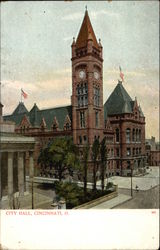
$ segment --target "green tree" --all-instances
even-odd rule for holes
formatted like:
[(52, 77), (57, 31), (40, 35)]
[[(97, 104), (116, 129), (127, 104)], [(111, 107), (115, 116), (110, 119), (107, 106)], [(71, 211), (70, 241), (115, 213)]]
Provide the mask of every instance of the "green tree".
[(53, 142), (50, 147), (49, 152), (50, 153), (52, 154), (52, 163), (54, 167), (57, 171), (58, 173), (58, 177), (60, 181), (64, 178), (64, 173), (65, 175), (66, 170), (68, 170), (70, 175), (73, 175), (73, 171), (79, 167), (79, 155), (78, 148), (73, 143), (72, 139), (70, 138), (64, 138), (60, 137), (54, 139)]
[(93, 190), (96, 191), (96, 186), (97, 176), (96, 176), (97, 174), (99, 162), (98, 160), (100, 148), (100, 144), (98, 139), (96, 138), (93, 143), (92, 148), (92, 152), (93, 168)]
[(101, 186), (103, 192), (104, 190), (104, 182), (106, 169), (107, 159), (107, 152), (106, 141), (106, 137), (104, 137), (101, 142), (100, 145), (100, 150), (101, 164), (100, 163), (101, 167)]
[(43, 171), (44, 173), (47, 168), (52, 168), (52, 156), (50, 152), (49, 151), (49, 146), (48, 146), (43, 149), (41, 149), (38, 159), (38, 164), (42, 165), (41, 166), (42, 173)]
[(83, 166), (82, 164), (83, 168), (83, 172), (82, 170), (83, 174), (84, 188), (84, 197), (86, 197), (87, 191), (87, 185), (88, 169), (88, 165), (89, 151), (90, 147), (89, 149), (89, 145), (88, 143), (85, 147), (84, 145), (83, 152)]
[(55, 182), (55, 191), (58, 196), (59, 200), (60, 198), (64, 198), (66, 202), (67, 208), (73, 207), (78, 205), (79, 203), (80, 198), (83, 194), (83, 190), (75, 183), (63, 182)]

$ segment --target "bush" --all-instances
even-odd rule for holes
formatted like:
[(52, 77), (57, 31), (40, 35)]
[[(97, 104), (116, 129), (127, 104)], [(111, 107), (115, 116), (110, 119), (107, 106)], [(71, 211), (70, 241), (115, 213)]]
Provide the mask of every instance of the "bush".
[[(74, 207), (90, 201), (91, 201), (100, 197), (108, 194), (112, 192), (111, 190), (107, 189), (103, 191), (102, 190), (98, 190), (94, 191), (90, 189), (87, 189), (87, 192), (85, 198), (83, 188), (79, 187), (76, 183), (64, 182), (55, 181), (54, 186), (55, 184), (55, 191), (57, 196), (57, 200), (61, 198), (64, 198), (66, 202), (66, 208), (70, 209)], [(110, 188), (111, 187), (113, 186), (113, 183), (108, 183)]]
[(113, 187), (113, 183), (112, 182), (108, 182), (108, 184), (106, 186), (106, 190), (109, 189)]
[(79, 205), (79, 201), (81, 196), (83, 195), (83, 191), (76, 183), (64, 182), (57, 182), (59, 181), (55, 182), (55, 191), (58, 196), (65, 199), (67, 208), (71, 208), (75, 206)]

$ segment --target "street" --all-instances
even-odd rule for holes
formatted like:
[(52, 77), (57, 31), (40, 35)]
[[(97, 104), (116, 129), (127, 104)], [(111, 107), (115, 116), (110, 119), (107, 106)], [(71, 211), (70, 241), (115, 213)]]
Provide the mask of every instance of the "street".
[[(113, 182), (113, 183), (118, 185), (118, 191), (119, 197), (117, 203), (113, 200), (111, 204), (115, 204), (114, 208), (119, 209), (124, 209), (131, 208), (136, 209), (159, 208), (159, 167), (149, 167), (151, 168), (147, 169), (147, 174), (143, 176), (132, 177), (133, 197), (131, 200), (131, 177), (126, 177), (114, 176), (108, 179), (108, 182)], [(46, 184), (34, 183), (34, 196), (42, 195), (52, 199), (55, 197), (55, 193), (51, 184)], [(103, 209), (106, 208), (110, 208), (107, 203), (105, 205), (100, 203), (99, 208)], [(101, 181), (97, 181), (97, 189), (101, 188)], [(47, 207), (45, 207), (45, 203), (44, 202), (43, 208), (50, 208), (50, 203), (46, 203)], [(92, 184), (88, 183), (88, 188), (92, 188)], [(137, 193), (136, 189), (136, 185), (138, 186), (139, 190)], [(84, 184), (82, 183), (77, 184), (81, 186)], [(107, 183), (107, 180), (105, 180), (105, 183)]]
[[(115, 207), (113, 208), (120, 209), (131, 209), (129, 208), (136, 209), (152, 209), (150, 208), (158, 209), (159, 207), (159, 195), (160, 187), (159, 185), (155, 187), (154, 187), (149, 190), (141, 191), (135, 192), (137, 191), (133, 191), (133, 199), (130, 200), (125, 202), (122, 204), (118, 205)], [(123, 189), (119, 189), (119, 193), (122, 194), (130, 194), (130, 190)]]

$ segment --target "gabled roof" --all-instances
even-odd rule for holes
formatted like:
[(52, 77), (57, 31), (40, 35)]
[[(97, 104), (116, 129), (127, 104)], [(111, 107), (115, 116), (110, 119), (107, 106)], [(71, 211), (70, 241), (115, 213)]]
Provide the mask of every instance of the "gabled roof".
[(36, 102), (32, 108), (29, 113), (30, 121), (33, 126), (38, 126), (39, 125), (38, 122), (37, 111), (39, 111), (39, 109), (36, 104)]
[(19, 102), (19, 104), (12, 114), (12, 115), (16, 115), (28, 113), (28, 111), (25, 106), (23, 102)]
[[(54, 117), (56, 117), (59, 127), (59, 129), (63, 129), (66, 117), (69, 116), (70, 120), (72, 120), (72, 107), (70, 106), (66, 106), (55, 108), (53, 108), (42, 110), (39, 109), (35, 103), (33, 107), (31, 110), (31, 111), (26, 114), (28, 119), (30, 122), (32, 126), (37, 127), (37, 126), (40, 127), (42, 120), (43, 119), (44, 119), (46, 123), (47, 129), (52, 129), (53, 121)], [(14, 115), (14, 113), (11, 115), (4, 116), (4, 120), (13, 121), (15, 122), (17, 126), (20, 125), (21, 122), (25, 114), (26, 113), (21, 113), (19, 114), (15, 113)], [(17, 106), (16, 110), (18, 108)]]
[(79, 48), (85, 47), (87, 44), (88, 39), (94, 40), (93, 41), (93, 46), (97, 47), (95, 48), (99, 48), (99, 47), (94, 31), (92, 27), (88, 13), (87, 9), (85, 12), (85, 15), (79, 32), (76, 42), (76, 47)]
[(139, 104), (139, 108), (140, 116), (143, 117), (144, 117), (144, 115), (142, 111), (141, 106)]
[(104, 105), (104, 115), (106, 119), (108, 117), (106, 116), (113, 115), (127, 113), (132, 113), (133, 107), (134, 100), (133, 102), (131, 98), (132, 97), (130, 97), (120, 81), (119, 81), (117, 85), (113, 91)]
[(59, 129), (63, 129), (65, 121), (67, 114), (72, 120), (72, 107), (70, 106), (63, 106), (65, 107), (50, 108), (52, 109), (39, 110), (37, 113), (37, 118), (38, 124), (40, 124), (42, 120), (42, 118), (44, 118), (48, 129), (52, 129), (51, 128), (53, 124), (53, 120), (55, 116), (59, 125)]

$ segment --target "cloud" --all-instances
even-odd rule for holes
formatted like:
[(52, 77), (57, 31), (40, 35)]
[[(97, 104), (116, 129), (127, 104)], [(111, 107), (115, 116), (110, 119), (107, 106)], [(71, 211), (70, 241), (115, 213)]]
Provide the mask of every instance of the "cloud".
[(121, 15), (118, 13), (105, 10), (101, 10), (99, 11), (91, 11), (90, 15), (92, 19), (96, 19), (100, 16), (105, 15), (107, 17), (112, 17), (117, 18)]
[(72, 41), (74, 39), (72, 38), (74, 37), (71, 36), (63, 38), (64, 41)]
[(62, 17), (62, 20), (66, 20), (65, 21), (67, 20), (70, 21), (79, 20), (80, 19), (81, 21), (83, 14), (82, 12), (75, 12), (77, 13), (73, 13)]

